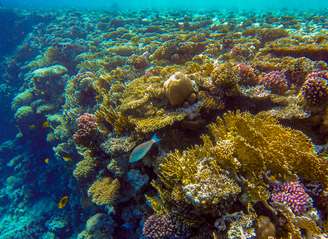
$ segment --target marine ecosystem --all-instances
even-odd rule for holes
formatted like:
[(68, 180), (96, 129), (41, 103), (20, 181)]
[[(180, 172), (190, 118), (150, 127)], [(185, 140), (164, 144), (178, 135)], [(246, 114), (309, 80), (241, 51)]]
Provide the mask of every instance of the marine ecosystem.
[(202, 1), (162, 0), (145, 1), (77, 0), (0, 0), (0, 239), (328, 239), (328, 1), (283, 0), (265, 1), (260, 0)]

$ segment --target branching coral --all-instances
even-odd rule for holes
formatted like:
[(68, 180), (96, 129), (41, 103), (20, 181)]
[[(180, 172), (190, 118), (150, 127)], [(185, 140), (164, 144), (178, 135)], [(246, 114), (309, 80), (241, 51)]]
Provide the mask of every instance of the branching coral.
[(274, 185), (274, 190), (271, 196), (271, 200), (275, 202), (277, 202), (284, 203), (290, 207), (293, 212), (297, 215), (302, 214), (311, 207), (312, 203), (312, 201), (310, 197), (305, 191), (304, 186), (302, 185), (298, 182), (293, 181), (291, 182), (286, 182), (283, 184)]
[(77, 131), (73, 134), (74, 141), (78, 144), (85, 146), (89, 146), (95, 143), (96, 142), (92, 142), (97, 139), (98, 134), (98, 130), (97, 125), (96, 118), (93, 114), (83, 113), (77, 120)]
[[(176, 200), (191, 204), (195, 207), (210, 208), (227, 200), (231, 203), (234, 196), (239, 194), (241, 186), (247, 192), (250, 202), (259, 201), (267, 202), (269, 195), (268, 186), (263, 179), (268, 171), (277, 178), (287, 180), (297, 175), (303, 179), (310, 181), (319, 181), (327, 188), (328, 180), (326, 176), (328, 172), (327, 161), (317, 156), (312, 147), (310, 140), (302, 133), (282, 126), (272, 117), (262, 114), (254, 116), (249, 113), (238, 113), (228, 113), (209, 126), (210, 134), (203, 136), (203, 145), (193, 147), (183, 152), (177, 151), (169, 154), (162, 161), (159, 167), (159, 175), (162, 186), (155, 186), (160, 192), (163, 205), (169, 209)], [(205, 209), (200, 213), (206, 213)], [(194, 194), (192, 188), (195, 188)]]
[(277, 71), (273, 71), (271, 72), (270, 72), (261, 77), (260, 82), (266, 87), (271, 90), (275, 93), (282, 94), (286, 92), (288, 88), (288, 84), (287, 79), (284, 73), (285, 72)]
[(228, 62), (229, 63), (225, 63), (221, 64), (214, 68), (211, 74), (212, 79), (213, 83), (218, 90), (228, 96), (235, 95), (239, 93), (239, 87), (238, 83), (240, 82), (240, 78), (239, 74), (240, 72), (239, 67)]
[(90, 152), (88, 152), (85, 158), (76, 164), (75, 168), (73, 172), (74, 177), (78, 180), (81, 181), (88, 179), (93, 175), (95, 174), (96, 168), (96, 160), (91, 157)]
[(316, 106), (325, 104), (327, 99), (328, 99), (328, 73), (323, 71), (321, 72), (315, 72), (311, 73), (307, 76), (306, 80), (303, 85), (301, 90), (304, 97), (307, 103), (313, 106)]
[(153, 239), (174, 238), (185, 238), (188, 234), (188, 228), (184, 225), (176, 220), (175, 218), (170, 215), (150, 215), (152, 216), (148, 217), (144, 224), (143, 231), (144, 236), (148, 239)]
[(114, 179), (114, 180), (108, 177), (104, 177), (94, 182), (90, 187), (88, 191), (88, 194), (91, 198), (92, 202), (96, 204), (97, 205), (110, 205), (114, 203), (118, 195), (119, 190), (120, 186), (120, 183), (118, 179)]

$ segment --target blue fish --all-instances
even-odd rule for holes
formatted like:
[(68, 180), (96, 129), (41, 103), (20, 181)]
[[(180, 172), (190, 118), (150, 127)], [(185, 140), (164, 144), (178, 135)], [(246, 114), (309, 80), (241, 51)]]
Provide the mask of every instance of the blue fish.
[(149, 151), (154, 143), (156, 143), (160, 142), (160, 139), (155, 133), (150, 140), (143, 143), (134, 148), (130, 155), (129, 160), (130, 163), (134, 163), (137, 162), (143, 158)]

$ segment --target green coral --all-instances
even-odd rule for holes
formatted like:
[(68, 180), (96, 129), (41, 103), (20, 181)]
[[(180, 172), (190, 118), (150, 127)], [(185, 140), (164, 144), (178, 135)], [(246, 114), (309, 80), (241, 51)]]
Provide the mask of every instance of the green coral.
[(21, 106), (23, 107), (19, 107), (15, 113), (15, 118), (17, 122), (25, 121), (27, 119), (31, 119), (29, 118), (33, 117), (34, 113), (33, 108), (29, 106)]
[(27, 89), (15, 96), (15, 97), (12, 102), (11, 106), (13, 110), (15, 110), (21, 106), (26, 105), (32, 102), (33, 98), (33, 93), (31, 89)]

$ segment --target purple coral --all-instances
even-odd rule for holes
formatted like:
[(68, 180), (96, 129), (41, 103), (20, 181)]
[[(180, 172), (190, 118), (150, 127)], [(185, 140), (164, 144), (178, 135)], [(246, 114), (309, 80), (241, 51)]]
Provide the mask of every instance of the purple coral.
[(150, 215), (152, 216), (148, 217), (144, 224), (143, 231), (143, 235), (148, 239), (156, 239), (177, 238), (186, 238), (188, 234), (188, 228), (182, 223), (178, 221), (173, 217), (169, 215)]
[(282, 94), (285, 93), (288, 89), (288, 82), (284, 72), (280, 71), (271, 71), (260, 78), (260, 82), (267, 88), (271, 90), (273, 90), (271, 91), (278, 94)]
[(326, 71), (316, 71), (318, 72), (313, 72), (309, 74), (306, 78), (306, 80), (303, 85), (301, 90), (304, 98), (307, 103), (311, 105), (320, 105), (320, 104), (325, 102), (328, 98), (328, 72)]
[(273, 190), (271, 197), (272, 202), (284, 203), (285, 204), (289, 206), (290, 208), (295, 214), (299, 215), (305, 212), (311, 206), (312, 202), (312, 201), (311, 197), (307, 194), (303, 185), (296, 181), (292, 181), (290, 182), (286, 182), (282, 184), (278, 184), (274, 185)]
[(78, 144), (85, 146), (90, 146), (90, 145), (95, 138), (95, 137), (98, 133), (97, 127), (96, 116), (92, 114), (86, 113), (85, 113), (78, 117), (77, 121), (77, 131), (73, 134), (74, 141)]

